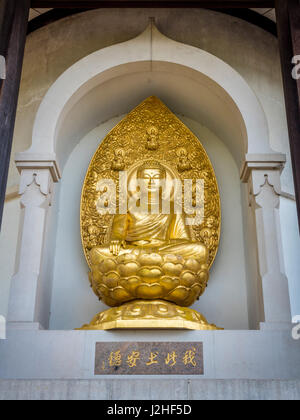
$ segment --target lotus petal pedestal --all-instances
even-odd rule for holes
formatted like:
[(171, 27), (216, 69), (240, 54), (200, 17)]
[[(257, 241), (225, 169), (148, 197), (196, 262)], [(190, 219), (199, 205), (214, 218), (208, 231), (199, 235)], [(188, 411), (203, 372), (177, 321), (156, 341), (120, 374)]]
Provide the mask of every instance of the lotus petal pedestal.
[(82, 327), (81, 330), (104, 330), (130, 328), (135, 329), (179, 329), (202, 330), (217, 330), (221, 329), (210, 323), (198, 312), (189, 308), (179, 306), (175, 304), (161, 300), (148, 301), (146, 300), (137, 300), (126, 303), (119, 307), (109, 309), (95, 316), (91, 323)]

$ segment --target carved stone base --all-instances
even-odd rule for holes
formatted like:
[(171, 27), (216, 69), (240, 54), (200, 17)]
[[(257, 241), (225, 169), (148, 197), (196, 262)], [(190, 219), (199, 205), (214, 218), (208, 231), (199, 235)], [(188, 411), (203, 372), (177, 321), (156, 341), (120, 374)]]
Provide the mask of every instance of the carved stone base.
[(95, 316), (91, 323), (82, 327), (81, 330), (99, 330), (122, 329), (179, 329), (202, 330), (217, 330), (221, 329), (212, 324), (209, 324), (205, 318), (201, 314), (194, 310), (185, 307), (181, 307), (169, 302), (161, 300), (150, 301), (144, 300), (136, 300), (131, 302), (126, 303), (119, 307), (109, 309)]

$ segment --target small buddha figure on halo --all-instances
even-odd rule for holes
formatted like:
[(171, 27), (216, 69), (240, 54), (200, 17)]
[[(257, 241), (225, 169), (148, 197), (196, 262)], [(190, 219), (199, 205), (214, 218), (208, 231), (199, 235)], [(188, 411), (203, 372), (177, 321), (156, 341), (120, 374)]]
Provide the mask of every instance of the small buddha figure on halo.
[(178, 169), (180, 173), (181, 172), (187, 171), (191, 169), (191, 164), (189, 159), (187, 150), (183, 147), (182, 147), (177, 150), (178, 161), (177, 168)]
[(125, 153), (124, 149), (120, 148), (117, 148), (114, 152), (115, 155), (113, 159), (111, 168), (116, 171), (123, 171), (125, 168), (125, 160), (124, 162)]
[(146, 149), (153, 151), (158, 149), (159, 147), (159, 130), (154, 126), (147, 128), (147, 138)]

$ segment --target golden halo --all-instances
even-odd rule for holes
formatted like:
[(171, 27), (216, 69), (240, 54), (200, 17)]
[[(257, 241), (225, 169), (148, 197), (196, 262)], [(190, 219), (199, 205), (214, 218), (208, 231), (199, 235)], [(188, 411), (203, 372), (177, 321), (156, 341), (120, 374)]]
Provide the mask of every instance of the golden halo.
[[(123, 119), (102, 141), (94, 155), (87, 171), (82, 191), (80, 215), (81, 238), (84, 252), (89, 265), (89, 250), (95, 246), (100, 246), (109, 242), (110, 230), (114, 215), (98, 215), (96, 204), (99, 197), (99, 191), (97, 191), (97, 182), (102, 179), (110, 179), (114, 181), (118, 191), (119, 172), (112, 169), (111, 163), (118, 149), (122, 149), (125, 168), (130, 168), (128, 174), (142, 163), (146, 161), (157, 161), (165, 168), (170, 177), (179, 178), (183, 183), (186, 178), (195, 180), (203, 178), (205, 185), (204, 220), (202, 224), (191, 227), (191, 232), (194, 239), (205, 244), (209, 252), (209, 267), (213, 264), (219, 246), (221, 223), (221, 211), (219, 191), (214, 171), (206, 152), (198, 138), (156, 97), (149, 97)], [(178, 150), (188, 150), (188, 156), (191, 166), (190, 170), (178, 174), (175, 168), (178, 161)], [(159, 147), (155, 150), (145, 150), (145, 143), (149, 135), (159, 135)], [(152, 126), (148, 126), (147, 121), (151, 121)]]

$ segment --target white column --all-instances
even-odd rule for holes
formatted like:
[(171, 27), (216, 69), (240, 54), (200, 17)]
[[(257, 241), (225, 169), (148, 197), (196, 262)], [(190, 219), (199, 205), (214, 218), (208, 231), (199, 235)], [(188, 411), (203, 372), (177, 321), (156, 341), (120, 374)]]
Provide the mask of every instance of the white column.
[(49, 296), (45, 298), (45, 288), (41, 276), (41, 270), (47, 218), (53, 189), (53, 182), (57, 182), (59, 178), (59, 173), (55, 164), (42, 162), (17, 162), (17, 166), (21, 173), (20, 189), (21, 219), (19, 234), (19, 248), (17, 253), (16, 268), (16, 273), (12, 279), (8, 313), (8, 320), (10, 327), (16, 327), (43, 328), (48, 323), (50, 308), (44, 307), (41, 312), (41, 307), (46, 306), (50, 300)]
[(277, 158), (249, 160), (245, 163), (242, 174), (242, 178), (244, 182), (248, 182), (250, 202), (255, 218), (256, 227), (257, 249), (259, 273), (262, 284), (263, 301), (264, 309), (264, 322), (261, 323), (261, 329), (267, 329), (290, 328), (291, 320), (291, 314), (288, 281), (286, 276), (284, 267), (279, 212), (281, 188), (280, 175), (285, 162), (284, 158), (277, 154)]

